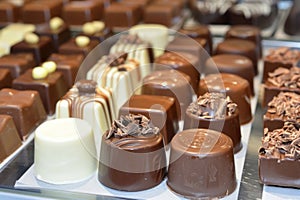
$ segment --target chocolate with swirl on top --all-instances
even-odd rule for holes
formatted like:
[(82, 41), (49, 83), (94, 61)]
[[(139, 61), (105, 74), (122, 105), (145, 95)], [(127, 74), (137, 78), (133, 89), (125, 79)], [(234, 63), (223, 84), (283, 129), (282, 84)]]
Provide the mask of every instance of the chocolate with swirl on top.
[(262, 146), (259, 150), (259, 171), (261, 182), (268, 185), (273, 185), (289, 187), (293, 187), (300, 188), (300, 170), (299, 166), (300, 158), (300, 135), (299, 124), (290, 122), (286, 122), (282, 128), (271, 131), (264, 129), (264, 136), (262, 140)]
[(140, 115), (129, 114), (120, 118), (120, 120), (115, 120), (112, 125), (111, 129), (104, 134), (101, 143), (101, 147), (99, 159), (98, 180), (104, 185), (114, 189), (126, 191), (137, 191), (151, 188), (159, 184), (164, 178), (166, 171), (166, 157), (164, 147), (163, 137), (158, 128), (153, 126), (150, 120), (144, 116), (139, 114)]

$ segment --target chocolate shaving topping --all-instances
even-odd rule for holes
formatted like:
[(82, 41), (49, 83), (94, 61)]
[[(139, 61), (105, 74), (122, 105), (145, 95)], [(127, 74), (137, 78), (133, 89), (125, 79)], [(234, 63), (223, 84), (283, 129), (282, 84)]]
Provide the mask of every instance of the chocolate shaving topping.
[(287, 62), (291, 63), (295, 63), (296, 64), (300, 59), (300, 51), (295, 49), (291, 49), (287, 47), (282, 47), (280, 48), (274, 49), (270, 51), (269, 55), (267, 57), (268, 60), (270, 60), (282, 62), (287, 63)]
[(267, 114), (273, 118), (280, 118), (285, 121), (289, 121), (296, 122), (300, 124), (300, 95), (290, 92), (281, 92), (276, 96), (268, 103), (268, 107)]
[(284, 127), (280, 129), (276, 129), (270, 132), (269, 131), (265, 133), (264, 132), (264, 136), (262, 140), (262, 146), (259, 150), (259, 154), (268, 157), (282, 159), (288, 158), (289, 159), (299, 160), (300, 158), (300, 135), (299, 124), (294, 123), (290, 122), (285, 122)]
[(154, 126), (148, 118), (143, 115), (139, 114), (139, 115), (130, 114), (125, 116), (121, 116), (119, 120), (114, 120), (110, 129), (106, 133), (106, 139), (110, 139), (111, 137), (120, 138), (128, 136), (147, 136), (157, 134), (159, 133), (159, 128)]
[(196, 117), (201, 117), (207, 119), (222, 119), (226, 117), (224, 116), (230, 116), (234, 114), (236, 110), (237, 106), (237, 104), (233, 103), (228, 95), (226, 98), (225, 94), (221, 93), (206, 93), (202, 96), (199, 96), (198, 100), (195, 102), (191, 103), (187, 109), (187, 112), (192, 113), (192, 114), (198, 116)]
[(277, 87), (298, 88), (300, 88), (300, 68), (296, 67), (292, 67), (291, 69), (281, 68), (276, 69), (275, 71), (268, 74), (269, 76), (268, 81), (272, 84)]

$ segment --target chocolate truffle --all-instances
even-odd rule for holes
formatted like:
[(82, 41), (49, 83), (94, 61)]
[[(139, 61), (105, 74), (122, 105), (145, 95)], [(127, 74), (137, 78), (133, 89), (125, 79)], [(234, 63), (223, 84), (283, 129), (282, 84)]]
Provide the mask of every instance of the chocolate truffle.
[(13, 80), (13, 88), (19, 90), (34, 90), (39, 92), (42, 101), (45, 108), (46, 112), (50, 115), (54, 114), (56, 102), (68, 91), (68, 89), (65, 82), (63, 78), (63, 74), (60, 72), (55, 72), (51, 73), (46, 77), (42, 79), (34, 79), (32, 73), (32, 69), (29, 69), (23, 74), (17, 78)]
[(268, 73), (272, 72), (278, 68), (281, 67), (289, 69), (293, 66), (297, 64), (300, 59), (300, 51), (296, 49), (292, 49), (287, 47), (281, 47), (279, 48), (270, 50), (267, 56), (264, 57), (264, 63), (263, 82), (265, 82), (266, 81), (268, 77)]
[(262, 56), (262, 38), (261, 34), (260, 29), (254, 26), (248, 25), (234, 25), (233, 27), (232, 25), (226, 33), (225, 37), (226, 39), (233, 38), (247, 40), (254, 42), (256, 46), (256, 52), (259, 58), (263, 57)]
[(254, 78), (254, 70), (252, 61), (248, 58), (244, 56), (240, 55), (228, 54), (218, 54), (220, 55), (211, 56), (213, 57), (209, 58), (205, 64), (205, 68), (204, 70), (205, 74), (224, 73), (234, 74), (239, 76), (247, 80), (250, 86), (251, 90), (251, 95), (254, 96), (254, 86), (253, 82)]
[(205, 129), (189, 129), (176, 134), (171, 142), (170, 165), (169, 163), (167, 184), (171, 190), (180, 195), (190, 199), (203, 198), (211, 199), (214, 198), (220, 198), (230, 194), (236, 189), (236, 180), (234, 159), (233, 152), (233, 144), (231, 138), (217, 131)]
[(75, 81), (79, 67), (80, 67), (83, 60), (84, 56), (80, 54), (60, 54), (54, 53), (53, 55), (52, 53), (48, 59), (48, 61), (52, 61), (56, 63), (57, 67), (57, 71), (58, 71), (62, 72), (65, 80), (69, 88), (72, 87), (75, 82)]
[(78, 35), (77, 37), (73, 38), (75, 37), (72, 38), (68, 41), (62, 44), (59, 48), (58, 52), (62, 54), (82, 54), (85, 56), (87, 56), (99, 43), (99, 41), (95, 40), (90, 40), (88, 44), (84, 46), (79, 46), (76, 42), (76, 38), (79, 37)]
[(242, 148), (241, 137), (240, 125), (239, 118), (239, 113), (237, 108), (237, 104), (233, 103), (229, 96), (226, 97), (226, 94), (218, 93), (206, 93), (202, 96), (199, 96), (197, 101), (190, 104), (186, 111), (183, 129), (202, 128), (219, 131), (227, 135), (232, 139), (234, 147), (234, 153), (238, 152)]
[(2, 115), (1, 113), (0, 118), (0, 144), (1, 142), (0, 149), (0, 163), (6, 158), (9, 156), (22, 145), (21, 141), (18, 134), (15, 124), (12, 117), (9, 115)]
[(140, 114), (144, 115), (152, 121), (153, 125), (159, 128), (164, 138), (165, 145), (169, 143), (173, 137), (177, 132), (179, 130), (178, 117), (174, 98), (164, 96), (146, 95), (133, 95), (120, 109), (119, 116), (131, 114)]
[(300, 29), (297, 23), (300, 19), (299, 17), (300, 15), (300, 2), (298, 1), (293, 1), (293, 6), (292, 4), (288, 15), (285, 22), (284, 23), (284, 32), (289, 35), (295, 35), (299, 36), (300, 34)]
[(38, 0), (30, 2), (22, 7), (22, 20), (24, 23), (35, 24), (40, 24), (44, 23), (49, 22), (51, 18), (58, 16), (60, 16), (62, 8), (62, 2), (57, 0), (49, 1), (39, 0)]
[(67, 119), (57, 119), (49, 120), (40, 125), (35, 131), (34, 144), (34, 168), (35, 176), (38, 180), (55, 185), (64, 184), (77, 183), (86, 180), (95, 174), (97, 167), (95, 144), (93, 135), (93, 131), (89, 123), (83, 120), (74, 118), (69, 118)]
[(173, 69), (177, 70), (183, 73), (184, 73), (190, 77), (192, 88), (194, 89), (195, 93), (197, 93), (199, 81), (200, 79), (200, 66), (199, 61), (196, 56), (188, 53), (176, 52), (166, 52), (154, 60), (154, 70)]
[(165, 176), (166, 170), (166, 158), (163, 141), (163, 137), (160, 133), (158, 128), (152, 125), (151, 121), (143, 115), (127, 115), (125, 116), (121, 116), (120, 120), (115, 120), (111, 127), (103, 137), (101, 147), (98, 172), (98, 179), (103, 185), (117, 190), (130, 191), (138, 191), (148, 189), (160, 184)]
[(45, 61), (50, 55), (53, 51), (52, 41), (51, 38), (44, 36), (40, 37), (39, 36), (39, 40), (36, 42), (38, 43), (29, 43), (24, 40), (16, 44), (11, 47), (11, 52), (12, 54), (19, 53), (32, 53), (34, 56), (36, 63), (39, 64)]
[(92, 0), (94, 1), (72, 1), (65, 5), (63, 8), (62, 14), (63, 18), (68, 25), (83, 25), (84, 23), (96, 20), (101, 20), (103, 17), (104, 10), (104, 6), (102, 1), (96, 1)]
[(30, 90), (22, 91), (11, 89), (5, 88), (0, 91), (0, 114), (7, 114), (12, 116), (21, 139), (26, 139), (29, 133), (35, 129), (39, 124), (46, 120), (47, 116), (41, 100), (38, 92)]
[(149, 74), (151, 71), (151, 63), (153, 63), (154, 57), (154, 53), (152, 47), (152, 46), (149, 42), (145, 41), (135, 34), (129, 34), (127, 35), (121, 35), (117, 42), (110, 48), (110, 54), (125, 53), (127, 54), (127, 58), (129, 59), (133, 59), (139, 62), (140, 66), (140, 70), (142, 78)]
[(300, 173), (299, 162), (300, 146), (299, 148), (300, 137), (299, 124), (297, 123), (286, 122), (282, 128), (273, 130), (274, 131), (268, 131), (268, 129), (264, 129), (264, 136), (262, 140), (262, 145), (259, 151), (259, 158), (258, 162), (259, 172), (260, 179), (263, 184), (287, 187), (291, 187), (300, 188)]
[(215, 51), (215, 54), (230, 54), (241, 55), (247, 57), (252, 61), (255, 74), (256, 76), (258, 73), (258, 64), (259, 56), (256, 52), (256, 44), (250, 41), (239, 39), (227, 39), (218, 44)]
[(60, 45), (68, 41), (71, 37), (71, 33), (69, 27), (65, 24), (63, 24), (59, 27), (54, 29), (53, 27), (52, 29), (49, 23), (45, 23), (47, 24), (44, 24), (36, 26), (36, 28), (35, 32), (40, 36), (46, 36), (52, 39), (52, 45), (57, 53), (58, 50)]
[(300, 106), (300, 95), (290, 92), (281, 92), (276, 96), (274, 96), (272, 100), (268, 103), (268, 108), (263, 118), (264, 120), (264, 128), (268, 128), (269, 131), (272, 131), (276, 129), (282, 128), (285, 122), (290, 121), (288, 122), (299, 123), (300, 125), (300, 120), (298, 112), (299, 112)]
[(208, 0), (204, 0), (200, 1), (196, 0), (190, 0), (189, 5), (190, 3), (190, 10), (191, 8), (193, 18), (197, 21), (202, 24), (229, 24), (229, 9), (234, 5), (237, 0), (213, 0), (215, 1)]
[(176, 102), (177, 111), (183, 120), (183, 118), (186, 109), (191, 102), (194, 94), (193, 90), (191, 86), (191, 82), (190, 77), (185, 74), (175, 70), (170, 70), (163, 70), (154, 72), (150, 74), (143, 79), (142, 91), (140, 92), (143, 94), (153, 95), (157, 95), (173, 97)]
[(11, 88), (13, 79), (11, 75), (9, 70), (7, 69), (1, 69), (0, 67), (0, 89), (5, 88)]
[(300, 68), (296, 67), (293, 67), (289, 69), (283, 68), (279, 68), (274, 71), (275, 72), (269, 73), (269, 77), (263, 86), (264, 86), (264, 95), (262, 105), (263, 107), (267, 106), (269, 102), (273, 99), (273, 97), (277, 95), (281, 92), (294, 92), (298, 94), (300, 94), (300, 83), (299, 85), (300, 79), (299, 75), (300, 73)]
[(0, 68), (3, 69), (9, 69), (11, 74), (12, 78), (15, 78), (19, 76), (25, 72), (28, 69), (32, 68), (36, 65), (35, 62), (33, 55), (29, 53), (19, 53), (17, 54), (11, 54), (0, 57)]
[(87, 75), (87, 79), (96, 81), (100, 87), (108, 89), (112, 91), (114, 102), (115, 107), (116, 105), (116, 112), (118, 112), (120, 108), (140, 86), (141, 80), (140, 72), (139, 67), (139, 63), (134, 60), (126, 60), (126, 54), (111, 54), (102, 57), (88, 72)]
[(248, 123), (252, 120), (252, 116), (250, 100), (251, 100), (251, 90), (248, 81), (236, 75), (230, 74), (222, 73), (220, 74), (211, 74), (206, 76), (202, 79), (200, 81), (198, 93), (199, 96), (204, 94), (208, 92), (219, 92), (224, 93), (232, 99), (232, 101), (238, 105), (239, 113), (239, 119), (241, 125)]
[(198, 43), (202, 44), (202, 42), (203, 40), (200, 39), (205, 39), (207, 42), (207, 46), (209, 47), (203, 46), (206, 50), (207, 50), (208, 54), (212, 55), (213, 47), (212, 35), (207, 25), (195, 24), (193, 25), (187, 25), (183, 26), (183, 28), (179, 30), (179, 32), (192, 38), (198, 42)]
[(239, 25), (241, 24), (246, 25), (246, 24), (250, 25), (254, 25), (260, 28), (260, 29), (264, 29), (270, 27), (274, 22), (278, 14), (278, 12), (277, 1), (266, 1), (262, 0), (256, 1), (247, 0), (249, 1), (240, 2), (232, 7), (231, 9), (230, 7), (229, 13), (230, 23), (233, 25)]
[(116, 2), (112, 4), (105, 9), (104, 20), (106, 26), (110, 28), (115, 29), (122, 28), (120, 29), (128, 28), (137, 24), (141, 21), (141, 11), (139, 5), (131, 4), (124, 4)]

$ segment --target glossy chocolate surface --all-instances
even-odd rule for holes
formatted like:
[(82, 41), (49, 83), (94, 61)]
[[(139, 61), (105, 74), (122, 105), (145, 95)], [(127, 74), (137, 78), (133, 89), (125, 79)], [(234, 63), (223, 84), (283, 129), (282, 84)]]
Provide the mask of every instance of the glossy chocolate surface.
[(0, 115), (0, 159), (0, 163), (7, 157), (13, 153), (16, 149), (22, 145), (21, 141), (19, 136), (15, 125), (13, 119), (10, 115)]
[(45, 61), (53, 51), (53, 48), (51, 38), (43, 36), (41, 37), (39, 37), (39, 42), (36, 44), (30, 44), (24, 41), (22, 41), (16, 44), (11, 47), (11, 52), (12, 54), (19, 53), (32, 53), (34, 56), (36, 63), (39, 64)]
[(201, 45), (201, 38), (207, 40), (208, 49), (205, 48), (210, 55), (212, 55), (213, 47), (212, 35), (208, 27), (205, 25), (195, 24), (197, 25), (188, 26), (184, 26), (181, 30), (180, 28), (179, 32), (192, 38), (196, 41), (200, 43)]
[(5, 88), (11, 88), (13, 79), (9, 70), (7, 69), (1, 69), (0, 67), (0, 89)]
[(15, 78), (19, 76), (24, 73), (27, 69), (33, 68), (36, 64), (34, 63), (36, 63), (32, 54), (28, 53), (20, 53), (16, 54), (11, 54), (0, 57), (0, 68), (3, 69), (9, 69), (11, 74), (12, 78)]
[(292, 49), (287, 47), (282, 47), (274, 49), (273, 49), (269, 51), (268, 55), (264, 57), (264, 63), (263, 82), (267, 81), (268, 75), (271, 71), (272, 72), (278, 68), (281, 67), (289, 69), (293, 66), (297, 64), (297, 63), (300, 59), (300, 51), (296, 49)]
[(293, 1), (293, 5), (292, 5), (288, 15), (285, 22), (284, 23), (284, 32), (290, 35), (300, 35), (300, 29), (297, 23), (300, 19), (300, 2), (298, 1)]
[(52, 44), (55, 49), (56, 53), (57, 52), (60, 45), (67, 41), (71, 38), (71, 33), (69, 27), (65, 24), (62, 25), (62, 26), (55, 30), (52, 30), (49, 25), (50, 24), (45, 24), (37, 26), (35, 31), (38, 35), (42, 36), (46, 36), (51, 38), (52, 40)]
[(61, 54), (53, 53), (48, 59), (48, 61), (53, 61), (56, 63), (57, 67), (57, 71), (58, 71), (62, 72), (66, 83), (67, 83), (68, 87), (72, 87), (73, 83), (74, 84), (79, 68), (80, 67), (83, 60), (84, 56), (80, 54)]
[(232, 100), (232, 101), (238, 105), (240, 123), (245, 124), (251, 121), (252, 119), (251, 104), (250, 106), (251, 93), (249, 83), (244, 79), (238, 76), (231, 74), (222, 73), (220, 74), (211, 74), (206, 76), (200, 80), (198, 95), (202, 95), (208, 92), (217, 92), (226, 93)]
[(300, 108), (300, 95), (290, 92), (280, 92), (277, 96), (273, 96), (275, 97), (268, 103), (268, 107), (263, 119), (264, 119), (264, 128), (268, 128), (269, 131), (272, 131), (276, 129), (282, 128), (284, 124), (284, 122), (288, 121), (296, 123), (300, 123), (300, 120), (298, 116), (298, 112)]
[(22, 11), (22, 20), (24, 23), (35, 24), (39, 24), (49, 22), (51, 18), (58, 16), (60, 16), (62, 8), (62, 2), (57, 0), (47, 1), (40, 0), (36, 0), (29, 3), (23, 6)]
[(119, 116), (131, 114), (140, 114), (144, 115), (152, 121), (153, 125), (159, 128), (164, 138), (165, 144), (168, 144), (179, 129), (179, 125), (178, 123), (179, 117), (176, 110), (175, 100), (173, 98), (164, 96), (146, 95), (133, 95), (120, 109)]
[(56, 103), (68, 90), (67, 86), (63, 78), (63, 74), (60, 72), (54, 72), (49, 74), (46, 78), (42, 79), (33, 79), (32, 74), (32, 69), (28, 70), (22, 75), (15, 79), (14, 79), (12, 88), (20, 90), (33, 90), (38, 91), (46, 111), (49, 115), (53, 115), (55, 111), (55, 107)]
[(20, 91), (18, 90), (5, 88), (5, 89), (0, 90), (0, 114), (8, 114), (13, 117), (14, 122), (18, 131), (20, 138), (24, 139), (27, 138), (28, 134), (41, 123), (46, 120), (47, 116), (41, 100), (39, 95), (37, 91), (28, 90), (26, 91)]
[(152, 73), (144, 78), (142, 88), (142, 94), (155, 95), (167, 96), (175, 98), (176, 103), (177, 113), (179, 113), (179, 116), (183, 117), (184, 114), (187, 107), (192, 101), (193, 93), (190, 80), (190, 77), (183, 73), (179, 72), (175, 70), (163, 70), (157, 71)]
[(225, 38), (233, 38), (247, 40), (254, 42), (256, 45), (256, 52), (261, 59), (262, 55), (262, 38), (261, 34), (260, 29), (254, 26), (248, 25), (234, 25), (236, 26), (231, 26), (229, 30), (226, 33)]
[(171, 149), (170, 162), (168, 170), (168, 177), (167, 184), (171, 190), (180, 195), (190, 199), (203, 198), (221, 198), (233, 192), (236, 187), (236, 181), (232, 141), (228, 136), (216, 131), (205, 129), (190, 129), (181, 132), (175, 135), (171, 143)]
[(104, 5), (102, 1), (71, 1), (63, 7), (62, 16), (65, 21), (68, 25), (83, 25), (84, 23), (96, 20), (101, 20), (103, 17), (104, 9)]
[(84, 54), (82, 55), (87, 56), (99, 43), (99, 41), (95, 40), (90, 40), (90, 42), (87, 46), (83, 47), (79, 47), (75, 42), (75, 38), (71, 38), (71, 39), (63, 44), (59, 47), (59, 51), (58, 52), (62, 54)]
[(300, 138), (299, 123), (295, 124), (290, 122), (286, 122), (283, 128), (269, 131), (265, 128), (264, 135), (262, 141), (262, 145), (259, 151), (259, 171), (260, 179), (263, 184), (270, 185), (282, 186), (287, 187), (293, 187), (300, 188), (300, 181), (299, 154), (300, 150), (299, 146)]
[(256, 52), (256, 48), (255, 43), (254, 43), (250, 41), (238, 39), (227, 39), (218, 44), (215, 51), (215, 54), (230, 54), (241, 55), (247, 57), (252, 61), (255, 74), (256, 76), (258, 72), (257, 66), (259, 57), (259, 56)]
[(135, 25), (139, 23), (142, 17), (142, 15), (141, 10), (139, 5), (131, 4), (124, 4), (116, 2), (116, 3), (111, 4), (110, 6), (105, 9), (104, 20), (106, 26), (110, 28), (128, 28)]
[(251, 90), (251, 95), (254, 96), (254, 86), (253, 81), (255, 76), (254, 73), (254, 68), (252, 62), (249, 58), (246, 57), (241, 55), (227, 54), (221, 54), (213, 56), (206, 61), (204, 70), (205, 74), (221, 73), (225, 73), (234, 74), (239, 76), (247, 80), (249, 83)]
[[(172, 69), (180, 71), (180, 72), (184, 73), (190, 77), (191, 83), (195, 93), (197, 93), (199, 81), (200, 79), (200, 61), (198, 60), (198, 56), (183, 52), (165, 52), (165, 53), (155, 59), (154, 64), (154, 70)], [(170, 45), (169, 48), (167, 47), (168, 50), (171, 50)]]
[[(113, 123), (112, 128), (107, 133), (103, 135), (101, 147), (98, 174), (98, 180), (106, 186), (117, 190), (130, 191), (137, 191), (151, 188), (159, 184), (164, 178), (166, 171), (166, 158), (163, 141), (163, 136), (159, 133), (159, 129), (149, 124), (143, 119), (135, 120), (135, 122), (128, 120), (128, 115), (127, 115), (124, 124), (124, 118), (121, 118)], [(137, 124), (144, 123), (143, 128)], [(131, 129), (137, 126), (140, 128), (133, 129)], [(139, 118), (135, 114), (135, 119)], [(117, 131), (117, 126), (120, 131)], [(124, 125), (125, 129), (122, 128)]]
[(237, 104), (233, 103), (229, 97), (225, 94), (219, 93), (207, 93), (202, 96), (199, 96), (198, 100), (190, 104), (186, 111), (184, 122), (184, 126), (183, 130), (197, 128), (203, 128), (207, 129), (214, 130), (221, 132), (227, 135), (232, 139), (234, 147), (234, 153), (238, 152), (242, 147), (240, 126), (239, 119), (239, 112), (237, 108)]

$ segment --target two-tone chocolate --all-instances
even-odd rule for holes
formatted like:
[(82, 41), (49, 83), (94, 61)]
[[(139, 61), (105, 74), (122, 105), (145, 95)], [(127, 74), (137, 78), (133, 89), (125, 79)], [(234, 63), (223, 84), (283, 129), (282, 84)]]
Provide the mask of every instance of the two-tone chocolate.
[(286, 122), (282, 128), (277, 129), (270, 131), (266, 128), (264, 131), (264, 136), (262, 140), (262, 145), (259, 151), (259, 158), (258, 162), (259, 172), (260, 179), (263, 184), (269, 185), (273, 185), (287, 187), (291, 187), (300, 188), (300, 170), (299, 166), (300, 158), (300, 136), (299, 125), (298, 123)]
[(163, 141), (163, 137), (160, 133), (159, 128), (154, 126), (149, 119), (142, 115), (132, 115), (130, 114), (125, 116), (121, 116), (120, 119), (113, 122), (112, 126), (103, 137), (101, 147), (98, 172), (98, 179), (103, 185), (117, 190), (128, 191), (136, 191), (148, 189), (160, 184), (165, 176), (166, 170), (166, 158)]
[(236, 103), (233, 103), (229, 96), (226, 97), (226, 94), (222, 93), (206, 93), (203, 95), (198, 97), (198, 100), (190, 104), (186, 111), (184, 123), (184, 129), (200, 128), (204, 128), (221, 132), (227, 135), (232, 139), (234, 147), (234, 153), (238, 152), (242, 147), (240, 126), (239, 119), (239, 114)]
[(217, 131), (206, 129), (188, 129), (176, 134), (171, 142), (170, 162), (168, 170), (168, 175), (167, 184), (170, 189), (181, 196), (191, 199), (199, 199), (203, 198), (207, 199), (220, 198), (230, 194), (236, 189), (236, 180), (234, 159), (233, 152), (233, 144), (231, 138)]

